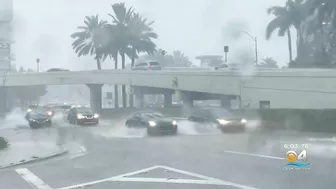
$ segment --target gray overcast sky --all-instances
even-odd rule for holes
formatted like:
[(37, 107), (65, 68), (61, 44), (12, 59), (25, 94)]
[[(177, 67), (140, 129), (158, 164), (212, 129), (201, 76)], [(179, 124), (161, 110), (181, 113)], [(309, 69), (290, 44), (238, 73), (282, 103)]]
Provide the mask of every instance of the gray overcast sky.
[[(265, 41), (265, 27), (272, 17), (267, 15), (266, 10), (270, 5), (284, 5), (285, 0), (260, 0), (256, 1), (246, 0), (129, 0), (125, 0), (126, 5), (134, 7), (136, 11), (152, 20), (155, 20), (154, 28), (160, 38), (156, 41), (158, 46), (170, 52), (174, 50), (181, 50), (193, 60), (194, 64), (200, 63), (193, 58), (198, 55), (209, 54), (223, 54), (223, 45), (230, 45), (229, 60), (233, 61), (243, 54), (254, 59), (254, 44), (248, 36), (242, 36), (238, 39), (231, 36), (232, 31), (240, 29), (248, 31), (259, 38), (259, 53), (260, 59), (266, 56), (273, 57), (282, 65), (288, 62), (287, 38), (272, 37), (270, 41)], [(14, 33), (16, 60), (17, 66), (35, 68), (35, 61), (38, 56), (41, 60), (41, 69), (44, 70), (53, 67), (60, 67), (74, 69), (92, 69), (96, 66), (92, 57), (78, 59), (71, 48), (71, 41), (70, 34), (76, 31), (76, 27), (83, 24), (84, 16), (98, 14), (104, 19), (111, 20), (107, 14), (112, 12), (110, 4), (122, 1), (100, 0), (14, 0)], [(113, 68), (112, 60), (108, 60), (103, 64), (103, 68)]]

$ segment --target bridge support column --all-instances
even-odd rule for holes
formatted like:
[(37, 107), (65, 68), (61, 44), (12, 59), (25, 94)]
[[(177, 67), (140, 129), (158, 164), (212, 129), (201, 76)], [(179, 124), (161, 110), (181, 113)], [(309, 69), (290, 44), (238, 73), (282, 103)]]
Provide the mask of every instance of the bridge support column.
[(165, 94), (164, 92), (164, 107), (166, 108), (167, 107), (171, 107), (172, 105), (172, 93), (170, 93), (166, 92)]
[(90, 105), (93, 110), (94, 111), (100, 113), (102, 109), (102, 88), (103, 84), (85, 84), (89, 87), (90, 91)]
[(5, 114), (7, 110), (7, 96), (6, 87), (0, 87), (0, 114)]
[(184, 91), (177, 91), (178, 96), (179, 94), (180, 100), (184, 101), (183, 102), (183, 106), (186, 108), (192, 108), (193, 106), (193, 100), (191, 96), (190, 92)]
[(227, 109), (231, 109), (231, 97), (227, 95), (220, 95), (220, 99), (221, 107)]
[(139, 91), (137, 92), (135, 92), (135, 103), (134, 103), (136, 108), (143, 108), (144, 106), (144, 93), (143, 93)]

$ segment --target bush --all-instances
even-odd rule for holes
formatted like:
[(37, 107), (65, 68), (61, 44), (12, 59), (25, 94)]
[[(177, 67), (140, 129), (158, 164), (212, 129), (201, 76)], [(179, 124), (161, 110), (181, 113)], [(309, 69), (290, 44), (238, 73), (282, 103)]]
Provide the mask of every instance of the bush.
[(8, 142), (4, 137), (0, 137), (0, 150), (3, 149), (4, 149), (8, 147)]
[(273, 129), (282, 129), (302, 131), (313, 132), (317, 132), (336, 133), (336, 110), (334, 109), (316, 110), (318, 109), (261, 109), (259, 110), (248, 110), (238, 111), (237, 113), (241, 114), (247, 118), (252, 119), (256, 119), (261, 120), (265, 123), (274, 123), (272, 124), (264, 124), (263, 127), (270, 127)]

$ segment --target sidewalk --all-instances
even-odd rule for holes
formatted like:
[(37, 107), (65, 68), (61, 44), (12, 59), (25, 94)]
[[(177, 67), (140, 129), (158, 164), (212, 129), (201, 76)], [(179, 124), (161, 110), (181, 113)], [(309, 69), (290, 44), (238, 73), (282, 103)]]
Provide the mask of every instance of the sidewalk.
[(19, 164), (46, 159), (52, 157), (58, 156), (66, 153), (66, 150), (61, 148), (56, 145), (55, 138), (50, 132), (44, 131), (20, 130), (22, 131), (8, 130), (0, 130), (0, 135), (5, 137), (9, 142), (9, 147), (4, 150), (0, 150), (0, 168), (2, 168)]
[(58, 147), (54, 144), (52, 143), (40, 142), (42, 143), (32, 142), (15, 142), (10, 144), (9, 148), (2, 151), (0, 151), (0, 168), (11, 166), (28, 162), (40, 160), (64, 154), (66, 151)]

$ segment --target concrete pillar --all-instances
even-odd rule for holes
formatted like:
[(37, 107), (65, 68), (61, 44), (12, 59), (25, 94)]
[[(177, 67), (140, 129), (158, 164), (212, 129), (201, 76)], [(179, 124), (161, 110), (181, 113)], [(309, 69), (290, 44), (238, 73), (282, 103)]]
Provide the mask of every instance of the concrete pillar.
[(220, 95), (220, 97), (221, 107), (227, 109), (231, 109), (231, 97), (227, 95)]
[(85, 84), (89, 87), (90, 91), (90, 105), (93, 110), (94, 111), (100, 113), (102, 110), (102, 88), (103, 84)]
[(143, 108), (144, 106), (144, 94), (140, 92), (136, 92), (135, 95), (135, 102), (134, 104), (136, 108)]
[(171, 107), (172, 105), (172, 93), (165, 93), (164, 96), (164, 107), (166, 108), (167, 107)]
[(177, 91), (178, 94), (180, 98), (181, 101), (182, 99), (184, 107), (188, 108), (192, 108), (193, 106), (193, 100), (191, 96), (190, 92), (184, 91)]
[(6, 112), (7, 98), (6, 87), (2, 87), (4, 86), (0, 87), (0, 114), (5, 114)]

